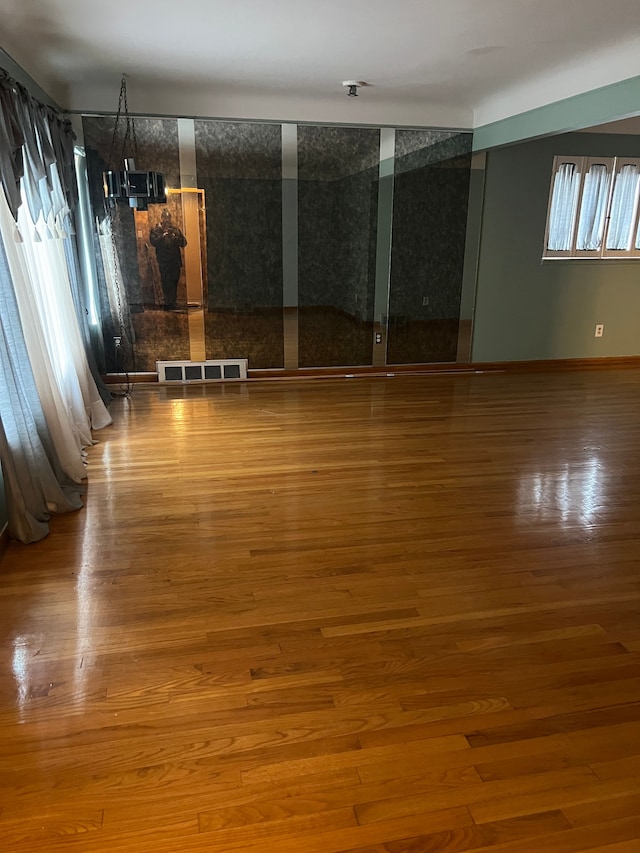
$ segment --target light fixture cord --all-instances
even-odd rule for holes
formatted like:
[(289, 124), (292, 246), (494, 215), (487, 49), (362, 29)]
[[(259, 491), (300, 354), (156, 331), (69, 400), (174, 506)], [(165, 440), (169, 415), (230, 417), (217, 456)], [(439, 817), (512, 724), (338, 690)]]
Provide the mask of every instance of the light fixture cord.
[(126, 75), (123, 73), (122, 77), (117, 110), (109, 154), (109, 166), (112, 168), (118, 168), (113, 159), (115, 148), (119, 124), (121, 120), (124, 107), (125, 131), (122, 143), (120, 162), (120, 169), (126, 155), (128, 144), (132, 139), (134, 159), (137, 160), (138, 156), (138, 146), (135, 123), (135, 119), (129, 115)]
[[(120, 168), (123, 167), (128, 143), (133, 140), (134, 159), (138, 157), (138, 146), (134, 119), (129, 116), (126, 76), (123, 72), (117, 109), (109, 155), (109, 165), (113, 168), (119, 168), (114, 162), (114, 154), (119, 126), (124, 108), (125, 128), (121, 151)], [(110, 231), (113, 265), (113, 281), (116, 299), (116, 307), (120, 345), (114, 352), (116, 372), (122, 357), (122, 350), (123, 342), (129, 338), (125, 327), (120, 278), (118, 273), (119, 265), (115, 234), (115, 220), (113, 215), (114, 205), (108, 203), (105, 199), (105, 211)], [(124, 363), (122, 365), (125, 374), (126, 384), (124, 395), (129, 396), (132, 390), (128, 372)]]

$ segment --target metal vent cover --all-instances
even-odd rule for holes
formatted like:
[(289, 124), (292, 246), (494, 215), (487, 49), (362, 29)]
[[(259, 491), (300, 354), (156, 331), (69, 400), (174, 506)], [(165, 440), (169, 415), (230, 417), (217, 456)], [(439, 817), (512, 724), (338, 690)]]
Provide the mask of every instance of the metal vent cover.
[(222, 359), (220, 360), (192, 361), (156, 361), (156, 368), (159, 382), (166, 384), (182, 384), (237, 380), (247, 380), (248, 359)]

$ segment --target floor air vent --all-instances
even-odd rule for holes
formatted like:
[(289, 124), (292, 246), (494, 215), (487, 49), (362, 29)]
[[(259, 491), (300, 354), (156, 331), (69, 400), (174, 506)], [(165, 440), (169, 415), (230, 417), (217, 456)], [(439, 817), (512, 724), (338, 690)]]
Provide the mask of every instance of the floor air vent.
[(159, 383), (181, 383), (222, 381), (247, 379), (248, 359), (224, 359), (222, 360), (209, 360), (200, 362), (188, 361), (160, 361), (156, 362)]

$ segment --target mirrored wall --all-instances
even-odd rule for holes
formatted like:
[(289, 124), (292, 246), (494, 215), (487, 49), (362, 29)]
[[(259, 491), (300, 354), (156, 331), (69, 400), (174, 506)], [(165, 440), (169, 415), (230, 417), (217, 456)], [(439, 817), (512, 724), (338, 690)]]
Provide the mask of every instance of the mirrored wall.
[(380, 134), (379, 129), (302, 126), (298, 129), (298, 340), (299, 366), (304, 367), (372, 364), (372, 354)]
[[(106, 209), (101, 176), (106, 168), (121, 168), (113, 117), (84, 116), (83, 129), (94, 221), (107, 370), (154, 371), (156, 361), (247, 358), (250, 370), (455, 362), (458, 347), (471, 155), (471, 134), (439, 131), (178, 119), (136, 118), (137, 167), (163, 173), (168, 187), (166, 203), (138, 210), (121, 203)], [(115, 353), (112, 340), (124, 328), (124, 347)]]
[(455, 134), (438, 131), (396, 130), (390, 286), (389, 293), (387, 363), (394, 364), (444, 362), (455, 362), (458, 344), (471, 158), (471, 138), (469, 134)]

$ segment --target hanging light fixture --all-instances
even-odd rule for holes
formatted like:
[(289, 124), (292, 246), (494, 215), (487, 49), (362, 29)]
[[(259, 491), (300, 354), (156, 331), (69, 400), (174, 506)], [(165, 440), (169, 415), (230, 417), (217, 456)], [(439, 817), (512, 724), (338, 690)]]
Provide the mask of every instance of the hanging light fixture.
[[(121, 150), (121, 161), (125, 167), (121, 170), (110, 170), (103, 172), (103, 183), (105, 197), (113, 202), (128, 202), (129, 206), (141, 210), (146, 210), (149, 204), (159, 204), (166, 203), (166, 193), (163, 175), (158, 172), (141, 170), (136, 167), (136, 160), (138, 153), (135, 120), (129, 116), (126, 77), (123, 73), (121, 84), (118, 106), (109, 156), (109, 164), (112, 166), (119, 125), (124, 111), (125, 130)], [(132, 143), (134, 157), (127, 157), (127, 147)]]

